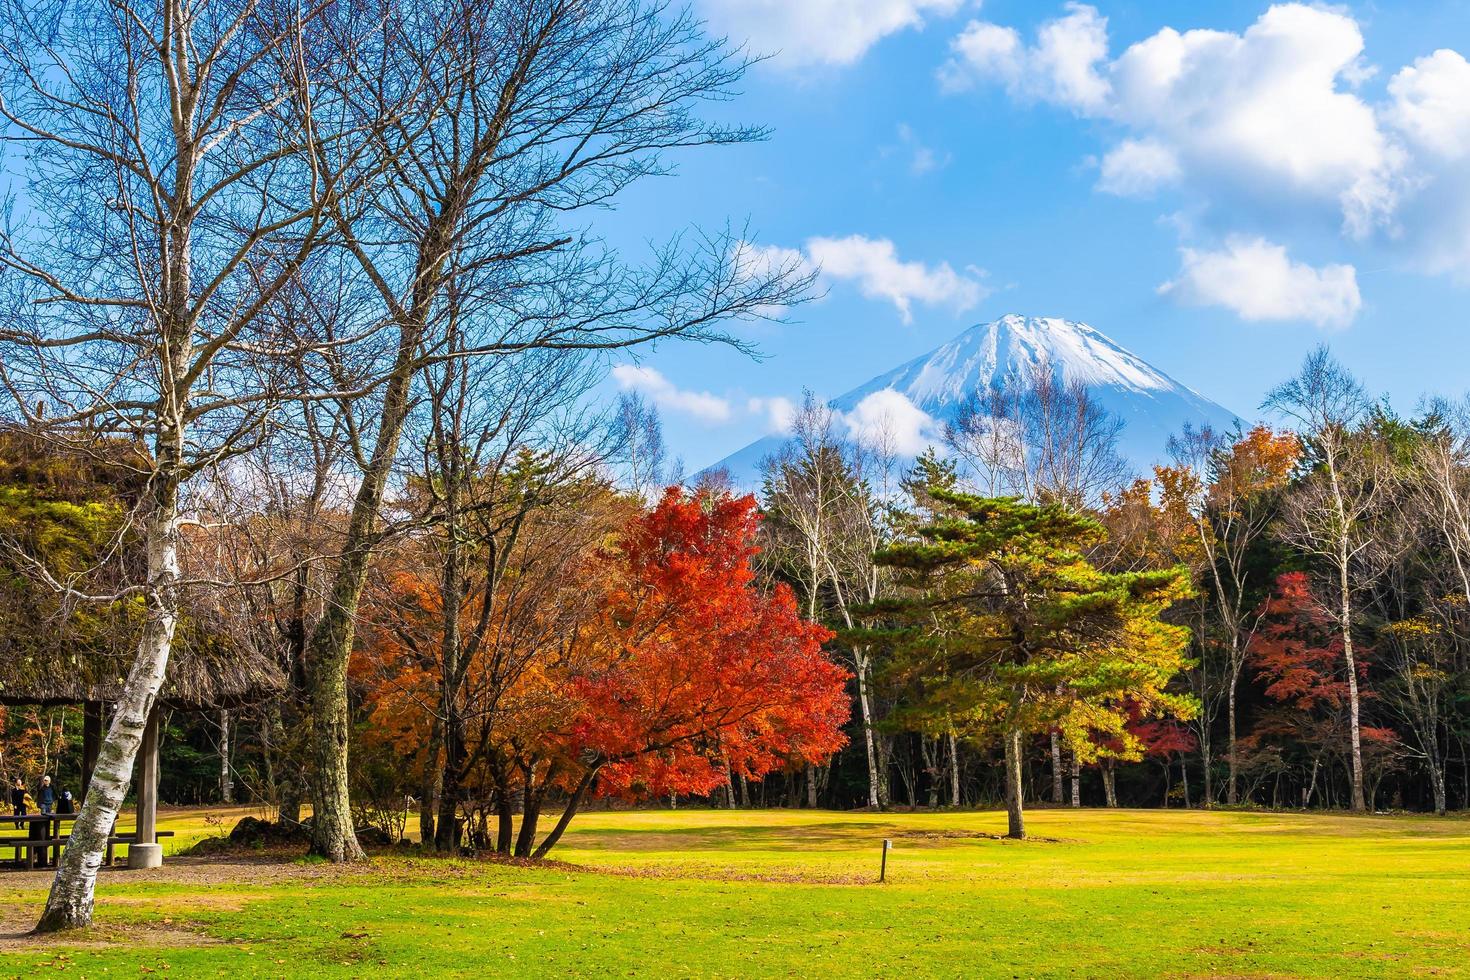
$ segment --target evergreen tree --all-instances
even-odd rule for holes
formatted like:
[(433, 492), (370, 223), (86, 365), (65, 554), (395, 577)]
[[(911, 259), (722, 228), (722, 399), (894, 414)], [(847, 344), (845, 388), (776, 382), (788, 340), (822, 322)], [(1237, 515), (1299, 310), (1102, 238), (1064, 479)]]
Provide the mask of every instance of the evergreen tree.
[(1009, 498), (984, 498), (961, 493), (937, 481), (922, 490), (939, 516), (915, 530), (911, 540), (880, 550), (877, 562), (895, 568), (903, 597), (866, 607), (868, 640), (883, 645), (890, 655), (890, 673), (914, 690), (909, 722), (951, 724), (972, 741), (1004, 741), (1009, 837), (1025, 837), (1020, 766), (1025, 736), (1060, 728), (1075, 751), (1095, 757), (1103, 750), (1134, 759), (1142, 749), (1126, 725), (1130, 717), (1192, 714), (1193, 700), (1167, 693), (1166, 686), (1186, 666), (1187, 628), (1162, 622), (1161, 613), (1190, 592), (1186, 572), (1177, 568), (1115, 574), (1101, 572), (1085, 556), (1106, 534), (1099, 522), (1057, 504), (1037, 506)]

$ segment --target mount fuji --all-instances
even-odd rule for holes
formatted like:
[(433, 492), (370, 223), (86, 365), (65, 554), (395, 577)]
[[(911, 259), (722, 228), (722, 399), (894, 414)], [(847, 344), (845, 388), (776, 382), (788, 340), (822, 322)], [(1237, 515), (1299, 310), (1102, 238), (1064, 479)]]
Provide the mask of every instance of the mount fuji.
[[(1081, 382), (1096, 401), (1124, 422), (1117, 449), (1140, 475), (1165, 458), (1168, 437), (1181, 431), (1185, 423), (1227, 432), (1240, 421), (1235, 414), (1176, 381), (1087, 324), (1055, 318), (1038, 318), (1012, 314), (968, 329), (949, 342), (830, 401), (830, 405), (859, 437), (865, 415), (896, 404), (932, 432), (953, 418), (971, 392), (1033, 378), (1036, 365), (1046, 363), (1063, 383)], [(751, 444), (709, 467), (705, 472), (726, 471), (734, 485), (747, 490), (759, 486), (762, 462), (780, 449), (785, 437), (773, 434)]]

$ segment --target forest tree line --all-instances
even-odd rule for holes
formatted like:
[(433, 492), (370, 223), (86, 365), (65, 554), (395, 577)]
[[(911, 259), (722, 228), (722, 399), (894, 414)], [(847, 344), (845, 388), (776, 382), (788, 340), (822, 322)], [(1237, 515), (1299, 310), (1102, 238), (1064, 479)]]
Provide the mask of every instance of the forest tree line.
[[(985, 672), (997, 670), (997, 651), (938, 650), (950, 635), (985, 633), (986, 623), (933, 612), (921, 596), (959, 586), (972, 569), (942, 570), (930, 554), (923, 577), (912, 573), (923, 546), (957, 540), (942, 524), (976, 508), (955, 489), (1020, 506), (1061, 509), (1097, 524), (1078, 551), (1099, 574), (1180, 576), (1182, 586), (1159, 619), (1187, 631), (1183, 647), (1153, 660), (1175, 671), (1152, 699), (1137, 681), (1104, 711), (1083, 699), (1042, 710), (1021, 730), (1025, 798), (1059, 805), (1324, 807), (1444, 811), (1466, 807), (1470, 784), (1470, 670), (1465, 643), (1470, 595), (1470, 416), (1464, 404), (1429, 399), (1408, 417), (1376, 398), (1323, 347), (1308, 357), (1296, 375), (1272, 390), (1262, 407), (1276, 424), (1241, 425), (1229, 432), (1187, 428), (1170, 439), (1167, 458), (1146, 477), (1133, 476), (1116, 449), (1122, 426), (1081, 385), (1064, 383), (1043, 365), (1007, 388), (973, 395), (936, 445), (906, 471), (881, 447), (848, 441), (836, 413), (808, 399), (788, 450), (768, 465), (764, 498), (770, 574), (793, 583), (812, 614), (833, 628), (857, 681), (854, 744), (834, 761), (832, 803), (966, 805), (1004, 798), (1002, 743), (983, 711)], [(1075, 531), (1056, 526), (1051, 541), (1075, 545)], [(1046, 702), (1039, 675), (1022, 699)], [(1157, 634), (1134, 638), (1136, 655), (1161, 640)], [(1072, 683), (1059, 667), (1053, 696)], [(854, 631), (854, 604), (870, 622)]]

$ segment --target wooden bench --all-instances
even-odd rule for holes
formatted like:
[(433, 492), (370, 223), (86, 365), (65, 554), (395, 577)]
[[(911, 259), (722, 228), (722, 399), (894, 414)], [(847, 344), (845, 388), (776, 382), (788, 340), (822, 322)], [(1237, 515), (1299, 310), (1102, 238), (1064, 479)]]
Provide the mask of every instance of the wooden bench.
[[(110, 867), (114, 864), (115, 856), (115, 847), (119, 844), (129, 844), (136, 843), (137, 833), (112, 834), (108, 840), (105, 853), (105, 864)], [(156, 831), (155, 838), (160, 839), (175, 836), (173, 831)]]
[[(37, 859), (40, 856), (42, 867), (48, 863), (47, 850), (54, 848), (56, 853), (50, 856), (50, 860), (54, 860), (68, 841), (69, 837), (56, 837), (54, 838), (0, 838), (0, 851), (14, 850), (17, 862), (24, 864), (27, 869), (36, 869)], [(105, 862), (108, 867), (114, 865), (116, 858), (116, 845), (136, 843), (137, 833), (124, 833), (109, 836), (105, 852)], [(159, 839), (175, 836), (173, 831), (158, 831), (155, 836)]]
[(28, 869), (34, 869), (37, 865), (38, 853), (43, 867), (48, 861), (47, 851), (54, 847), (58, 855), (66, 840), (59, 838), (42, 838), (38, 839), (16, 838), (0, 838), (0, 850), (13, 850), (15, 854), (15, 862), (22, 864)]

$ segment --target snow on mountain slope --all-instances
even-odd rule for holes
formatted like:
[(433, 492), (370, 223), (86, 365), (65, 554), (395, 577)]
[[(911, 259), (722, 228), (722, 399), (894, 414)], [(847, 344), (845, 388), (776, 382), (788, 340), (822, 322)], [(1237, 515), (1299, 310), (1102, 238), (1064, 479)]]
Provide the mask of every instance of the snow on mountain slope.
[[(1187, 423), (1228, 430), (1240, 420), (1231, 412), (1164, 374), (1087, 324), (1055, 318), (1033, 318), (1013, 314), (969, 329), (953, 340), (832, 400), (830, 404), (849, 418), (856, 430), (863, 400), (889, 389), (901, 393), (939, 425), (951, 418), (971, 392), (1028, 379), (1039, 362), (1047, 362), (1063, 382), (1081, 381), (1097, 401), (1124, 421), (1119, 449), (1139, 473), (1147, 473), (1154, 463), (1165, 460), (1167, 439)], [(737, 487), (753, 489), (759, 485), (761, 462), (781, 448), (782, 436), (767, 436), (711, 466), (710, 471), (726, 469)]]

